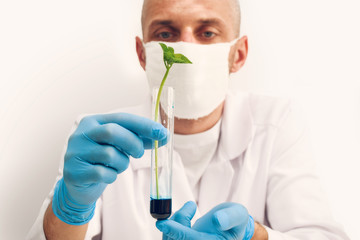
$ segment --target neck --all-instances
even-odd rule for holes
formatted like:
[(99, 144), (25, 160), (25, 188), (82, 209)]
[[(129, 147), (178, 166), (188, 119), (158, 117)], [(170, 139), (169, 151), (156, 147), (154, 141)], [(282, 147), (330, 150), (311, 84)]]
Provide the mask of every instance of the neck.
[(176, 118), (175, 116), (174, 123), (174, 133), (179, 134), (185, 135), (192, 134), (200, 133), (210, 129), (219, 121), (222, 115), (224, 106), (224, 102), (222, 102), (213, 112), (206, 116), (195, 120), (190, 119), (186, 119)]

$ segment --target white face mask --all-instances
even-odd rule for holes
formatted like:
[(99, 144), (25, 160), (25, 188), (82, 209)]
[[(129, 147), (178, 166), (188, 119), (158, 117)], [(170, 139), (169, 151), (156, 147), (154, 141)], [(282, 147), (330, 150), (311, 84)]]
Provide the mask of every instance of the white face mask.
[[(174, 48), (175, 53), (180, 53), (186, 56), (193, 64), (173, 64), (164, 86), (170, 86), (174, 88), (175, 96), (175, 117), (186, 119), (197, 119), (208, 115), (218, 107), (224, 100), (228, 89), (229, 81), (229, 71), (228, 58), (231, 47), (237, 39), (233, 41), (225, 43), (220, 43), (204, 45), (185, 42), (173, 42), (175, 43), (166, 42), (165, 44)], [(159, 87), (166, 70), (163, 60), (163, 51), (158, 42), (149, 42), (144, 44), (146, 55), (146, 73), (150, 88)]]

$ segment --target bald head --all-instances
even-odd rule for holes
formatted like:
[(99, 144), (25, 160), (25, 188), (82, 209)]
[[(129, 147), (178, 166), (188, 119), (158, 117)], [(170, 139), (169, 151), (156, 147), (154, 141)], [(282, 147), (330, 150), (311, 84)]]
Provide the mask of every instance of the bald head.
[(143, 4), (141, 21), (143, 34), (144, 34), (145, 30), (144, 28), (147, 26), (146, 21), (149, 21), (149, 16), (155, 8), (158, 12), (166, 11), (165, 6), (172, 6), (173, 9), (176, 9), (181, 4), (181, 14), (185, 14), (192, 11), (194, 7), (199, 5), (203, 5), (203, 10), (214, 8), (222, 9), (223, 11), (228, 17), (226, 20), (226, 24), (230, 24), (236, 37), (239, 37), (240, 32), (241, 14), (239, 0), (221, 0), (223, 1), (215, 0), (144, 0)]

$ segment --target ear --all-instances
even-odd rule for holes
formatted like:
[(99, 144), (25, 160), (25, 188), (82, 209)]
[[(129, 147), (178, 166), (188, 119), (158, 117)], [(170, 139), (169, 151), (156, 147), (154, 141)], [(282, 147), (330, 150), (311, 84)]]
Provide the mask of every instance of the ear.
[(230, 66), (229, 64), (230, 69), (230, 73), (234, 73), (236, 72), (244, 65), (247, 58), (248, 50), (248, 40), (247, 36), (244, 36), (241, 38), (236, 42), (232, 48), (233, 53), (232, 58), (230, 61)]
[(136, 39), (136, 50), (139, 62), (142, 68), (145, 70), (146, 62), (145, 50), (141, 39), (137, 36)]

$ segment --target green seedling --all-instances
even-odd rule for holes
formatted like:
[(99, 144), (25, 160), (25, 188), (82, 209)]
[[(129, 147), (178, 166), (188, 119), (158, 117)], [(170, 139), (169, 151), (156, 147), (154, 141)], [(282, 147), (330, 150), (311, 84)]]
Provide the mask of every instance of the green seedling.
[[(157, 123), (158, 119), (159, 111), (160, 99), (162, 91), (164, 85), (170, 70), (173, 64), (175, 63), (192, 64), (192, 63), (188, 58), (183, 55), (178, 53), (174, 53), (174, 49), (171, 47), (166, 46), (164, 43), (159, 43), (161, 47), (163, 50), (163, 58), (166, 69), (166, 71), (161, 83), (159, 89), (157, 96), (155, 108), (155, 120)], [(158, 178), (158, 141), (155, 141), (155, 147), (154, 145), (155, 153), (155, 167), (156, 187), (157, 199), (161, 198), (160, 197), (159, 195)]]

